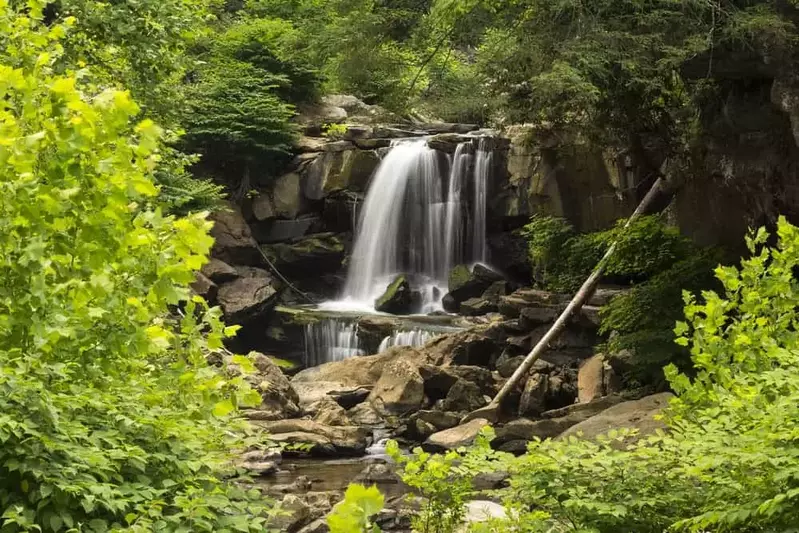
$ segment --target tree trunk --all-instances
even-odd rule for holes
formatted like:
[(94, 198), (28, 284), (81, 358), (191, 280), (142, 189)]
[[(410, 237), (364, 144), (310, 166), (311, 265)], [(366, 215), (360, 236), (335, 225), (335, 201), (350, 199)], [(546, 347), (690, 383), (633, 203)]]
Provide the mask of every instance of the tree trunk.
[[(519, 383), (523, 377), (547, 349), (550, 343), (555, 340), (565, 327), (572, 315), (578, 312), (591, 297), (609, 261), (617, 249), (617, 242), (614, 242), (608, 249), (591, 274), (586, 280), (565, 309), (547, 332), (536, 345), (499, 392), (488, 405), (467, 415), (460, 423), (465, 423), (471, 420), (483, 418), (495, 423), (497, 419), (501, 402)], [(657, 196), (664, 183), (663, 178), (658, 178), (625, 225), (625, 230), (647, 210)]]

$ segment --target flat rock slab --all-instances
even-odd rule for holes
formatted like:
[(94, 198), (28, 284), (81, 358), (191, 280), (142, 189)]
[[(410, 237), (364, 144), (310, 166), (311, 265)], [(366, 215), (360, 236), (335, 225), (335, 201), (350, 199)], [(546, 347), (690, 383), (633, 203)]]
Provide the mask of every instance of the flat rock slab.
[(621, 429), (625, 428), (638, 430), (638, 438), (654, 433), (657, 429), (666, 429), (666, 425), (661, 421), (655, 418), (667, 407), (669, 402), (675, 395), (669, 393), (660, 393), (632, 401), (624, 402), (609, 408), (590, 418), (573, 426), (561, 434), (558, 438), (563, 438), (580, 435), (584, 438), (593, 439), (614, 429)]
[(489, 421), (485, 419), (475, 419), (465, 424), (433, 434), (424, 442), (423, 447), (428, 450), (433, 451), (439, 451), (456, 449), (463, 446), (467, 446), (472, 444), (483, 428), (490, 425)]

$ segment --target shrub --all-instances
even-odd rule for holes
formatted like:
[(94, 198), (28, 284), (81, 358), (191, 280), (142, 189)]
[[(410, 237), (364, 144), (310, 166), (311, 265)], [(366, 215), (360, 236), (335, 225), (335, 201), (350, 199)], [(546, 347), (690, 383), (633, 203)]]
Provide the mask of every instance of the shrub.
[[(0, 133), (0, 226), (4, 237), (0, 243), (0, 506), (1, 531), (262, 531), (268, 512), (260, 496), (224, 479), (235, 475), (229, 451), (248, 445), (241, 435), (248, 427), (232, 418), (236, 407), (261, 401), (241, 378), (231, 379), (206, 363), (206, 355), (236, 330), (222, 326), (219, 309), (210, 309), (187, 288), (211, 247), (210, 224), (201, 213), (177, 220), (149, 207), (158, 191), (151, 178), (159, 157), (160, 129), (150, 121), (130, 122), (140, 109), (126, 92), (107, 90), (93, 96), (78, 89), (76, 78), (55, 74), (51, 67), (62, 50), (57, 43), (70, 23), (42, 26), (42, 5), (32, 0), (21, 13), (0, 0)], [(235, 361), (245, 367), (249, 360), (238, 356)], [(184, 312), (171, 314), (180, 305)]]

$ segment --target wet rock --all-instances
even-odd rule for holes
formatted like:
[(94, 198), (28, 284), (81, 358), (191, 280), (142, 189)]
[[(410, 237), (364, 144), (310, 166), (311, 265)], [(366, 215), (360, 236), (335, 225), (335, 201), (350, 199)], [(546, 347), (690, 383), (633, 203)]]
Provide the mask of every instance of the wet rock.
[(637, 429), (638, 433), (635, 439), (628, 439), (628, 443), (667, 427), (662, 421), (654, 419), (668, 406), (669, 401), (674, 397), (672, 393), (662, 393), (632, 401), (624, 402), (609, 408), (594, 416), (572, 427), (561, 434), (559, 438), (565, 438), (574, 435), (580, 435), (584, 438), (590, 439), (606, 433), (610, 430), (624, 428)]
[(226, 324), (240, 324), (253, 319), (272, 309), (277, 302), (278, 293), (275, 282), (267, 271), (252, 267), (239, 267), (237, 271), (241, 277), (230, 282), (224, 284), (218, 289), (217, 299), (224, 313)]
[(452, 294), (448, 293), (442, 298), (442, 306), (444, 310), (450, 313), (458, 313), (460, 308), (460, 304)]
[(368, 400), (381, 415), (401, 415), (419, 409), (424, 401), (424, 382), (419, 372), (419, 361), (413, 361), (409, 356), (391, 362), (386, 365), (380, 378), (369, 396)]
[(195, 281), (190, 286), (193, 293), (202, 297), (209, 302), (214, 302), (218, 293), (218, 286), (206, 276), (199, 272), (195, 272)]
[(376, 299), (375, 304), (376, 311), (394, 314), (408, 314), (412, 312), (414, 305), (414, 298), (409, 283), (404, 275), (399, 275), (388, 286), (383, 295)]
[(483, 407), (486, 403), (483, 395), (479, 387), (475, 384), (469, 381), (459, 379), (450, 389), (444, 401), (443, 406), (444, 410), (449, 411), (465, 411), (470, 412)]
[(494, 282), (503, 281), (502, 275), (482, 265), (476, 264), (471, 271), (466, 265), (458, 265), (451, 270), (448, 277), (449, 297), (460, 305), (464, 302), (472, 298), (479, 298)]
[(302, 419), (292, 419), (272, 422), (254, 422), (268, 432), (270, 440), (280, 444), (309, 445), (311, 455), (322, 456), (358, 456), (363, 454), (371, 439), (370, 431), (357, 426), (347, 426), (337, 427), (324, 425), (312, 420)]
[(257, 243), (253, 237), (249, 226), (238, 208), (230, 203), (226, 209), (217, 211), (210, 218), (215, 223), (210, 232), (215, 241), (210, 255), (229, 264), (238, 265), (260, 266), (263, 262)]
[(215, 258), (210, 258), (208, 262), (201, 268), (201, 273), (215, 283), (222, 284), (236, 279), (239, 275), (235, 268), (220, 260)]
[(489, 421), (482, 419), (475, 419), (465, 424), (433, 434), (424, 442), (423, 447), (427, 450), (439, 452), (440, 451), (456, 449), (460, 447), (472, 444), (483, 428), (490, 425)]
[(458, 312), (465, 316), (482, 316), (497, 311), (498, 308), (496, 304), (488, 300), (481, 298), (470, 298), (460, 304)]
[(397, 319), (388, 317), (371, 316), (362, 318), (358, 322), (358, 336), (360, 343), (364, 348), (367, 353), (377, 353), (379, 347), (383, 339), (388, 336), (392, 335), (397, 327)]

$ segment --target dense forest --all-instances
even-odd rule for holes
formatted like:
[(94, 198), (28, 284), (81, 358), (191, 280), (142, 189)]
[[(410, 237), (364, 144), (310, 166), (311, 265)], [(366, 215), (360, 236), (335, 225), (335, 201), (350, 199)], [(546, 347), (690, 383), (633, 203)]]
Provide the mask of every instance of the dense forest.
[[(633, 161), (644, 187), (663, 177), (670, 193), (710, 181), (716, 154), (765, 145), (785, 158), (766, 162), (771, 180), (720, 176), (741, 197), (757, 204), (761, 190), (775, 191), (768, 208), (740, 221), (763, 228), (710, 243), (696, 241), (659, 215), (588, 231), (563, 217), (538, 214), (507, 230), (524, 240), (531, 265), (528, 286), (572, 294), (614, 242), (616, 254), (605, 279), (633, 288), (603, 307), (599, 329), (605, 351), (635, 354), (624, 377), (627, 388), (676, 393), (663, 417), (664, 429), (636, 439), (636, 430), (619, 429), (597, 439), (536, 439), (519, 455), (492, 449), (493, 429), (483, 429), (473, 445), (438, 454), (388, 445), (403, 480), (419, 497), (412, 530), (427, 533), (464, 532), (464, 503), (470, 499), (473, 477), (501, 472), (510, 477), (492, 496), (508, 510), (505, 518), (469, 525), (472, 531), (565, 532), (799, 532), (799, 337), (799, 231), (791, 189), (796, 187), (799, 98), (796, 71), (799, 5), (793, 0), (406, 0), (0, 0), (0, 532), (232, 532), (281, 531), (285, 513), (236, 460), (244, 451), (264, 453), (277, 447), (263, 427), (247, 421), (240, 412), (266, 401), (256, 357), (229, 352), (239, 327), (193, 289), (197, 272), (210, 260), (212, 216), (257, 195), (285, 173), (307, 128), (300, 119), (328, 95), (353, 95), (388, 124), (466, 123), (498, 130), (525, 123), (536, 139), (556, 138), (559, 147), (589, 145)], [(351, 533), (380, 531), (375, 517), (386, 502), (377, 490), (354, 484), (317, 532)], [(729, 133), (751, 119), (766, 136), (733, 142)], [(335, 142), (348, 131), (344, 121), (323, 123), (318, 137)], [(738, 111), (753, 101), (771, 106), (769, 116)]]

